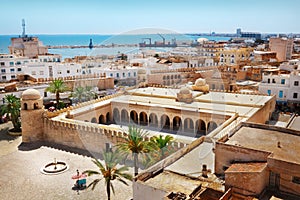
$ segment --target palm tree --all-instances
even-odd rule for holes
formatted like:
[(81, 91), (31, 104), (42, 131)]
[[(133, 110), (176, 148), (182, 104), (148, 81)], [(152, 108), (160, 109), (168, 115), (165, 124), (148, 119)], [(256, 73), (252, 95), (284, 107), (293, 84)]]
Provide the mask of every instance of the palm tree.
[(78, 102), (82, 102), (84, 97), (84, 88), (80, 86), (79, 87), (75, 87), (75, 90), (73, 91), (71, 95), (74, 99), (78, 100)]
[(146, 141), (144, 141), (144, 137), (148, 134), (146, 132), (139, 128), (134, 126), (129, 126), (128, 133), (125, 139), (125, 142), (116, 145), (119, 148), (121, 152), (122, 151), (126, 153), (131, 153), (133, 157), (134, 161), (134, 175), (136, 176), (138, 173), (138, 156), (139, 154), (143, 154), (150, 153), (154, 148), (153, 143)]
[(101, 175), (104, 177), (96, 179), (87, 186), (90, 187), (92, 186), (92, 190), (94, 190), (95, 186), (104, 178), (105, 179), (106, 189), (108, 200), (110, 200), (111, 188), (114, 194), (114, 188), (111, 182), (115, 180), (117, 180), (126, 185), (128, 185), (128, 184), (125, 179), (130, 180), (132, 180), (132, 176), (129, 174), (125, 172), (128, 171), (128, 167), (124, 166), (117, 169), (117, 165), (121, 159), (120, 158), (120, 153), (117, 151), (110, 151), (108, 152), (104, 152), (103, 155), (104, 161), (105, 163), (103, 164), (98, 160), (94, 158), (92, 161), (99, 169), (101, 171), (87, 170), (82, 173), (89, 175), (87, 176), (96, 175)]
[(92, 87), (90, 86), (83, 87), (79, 86), (80, 87), (76, 87), (74, 91), (73, 91), (71, 95), (72, 97), (80, 102), (87, 101), (94, 99), (96, 94), (95, 93), (92, 89)]
[(69, 89), (66, 85), (63, 80), (59, 79), (60, 80), (54, 80), (50, 83), (49, 87), (46, 88), (46, 91), (53, 93), (55, 93), (56, 97), (56, 106), (58, 109), (60, 97), (60, 93), (67, 91)]
[(173, 139), (173, 137), (169, 135), (167, 135), (164, 137), (161, 135), (157, 136), (155, 136), (151, 137), (150, 141), (155, 145), (157, 146), (160, 152), (160, 157), (162, 158), (166, 157), (165, 156), (166, 151), (168, 151), (168, 145)]
[(10, 114), (11, 120), (13, 124), (14, 129), (13, 130), (17, 132), (21, 132), (21, 122), (19, 118), (20, 114), (20, 106), (21, 108), (20, 98), (17, 98), (15, 95), (11, 94), (7, 94), (9, 95), (5, 95), (4, 99), (5, 103), (2, 108), (1, 113), (3, 114), (8, 113), (6, 114)]

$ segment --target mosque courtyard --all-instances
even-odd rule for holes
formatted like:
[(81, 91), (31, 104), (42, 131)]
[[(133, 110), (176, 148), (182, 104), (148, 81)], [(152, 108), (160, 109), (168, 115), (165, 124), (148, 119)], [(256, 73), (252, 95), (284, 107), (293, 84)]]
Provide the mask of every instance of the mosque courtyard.
[[(16, 199), (20, 200), (25, 199), (84, 199), (107, 199), (104, 181), (103, 179), (97, 186), (93, 192), (90, 188), (84, 190), (71, 190), (75, 182), (71, 177), (76, 174), (77, 169), (81, 172), (88, 169), (98, 170), (97, 168), (91, 160), (91, 157), (69, 152), (65, 150), (60, 150), (59, 147), (54, 148), (37, 144), (28, 145), (25, 147), (21, 144), (22, 140), (21, 136), (11, 136), (7, 134), (7, 130), (13, 125), (10, 123), (0, 124), (0, 171), (1, 175), (0, 182), (0, 199)], [(41, 173), (40, 170), (46, 163), (53, 162), (54, 157), (55, 159), (64, 161), (69, 165), (69, 169), (63, 173), (55, 175), (46, 175)], [(111, 199), (127, 200), (132, 198), (132, 185), (130, 181), (128, 186), (116, 181), (114, 183), (115, 195), (111, 194)], [(87, 185), (97, 176), (94, 177), (87, 177)], [(131, 168), (129, 173), (132, 173)]]

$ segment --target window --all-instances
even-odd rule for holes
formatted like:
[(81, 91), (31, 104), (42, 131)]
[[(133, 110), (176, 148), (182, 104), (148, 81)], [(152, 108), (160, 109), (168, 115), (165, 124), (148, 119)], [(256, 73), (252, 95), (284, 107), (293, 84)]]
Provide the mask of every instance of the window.
[(10, 72), (14, 72), (15, 70), (16, 69), (12, 68), (11, 67)]
[(118, 74), (117, 72), (116, 77), (119, 78), (119, 73)]
[(130, 72), (128, 72), (128, 77), (130, 77)]
[(285, 84), (285, 79), (281, 79), (281, 84)]
[(113, 74), (111, 72), (110, 77), (113, 77)]
[(40, 75), (44, 75), (44, 71), (40, 71), (39, 73)]
[(6, 80), (6, 76), (2, 76), (2, 80)]
[(293, 98), (297, 99), (298, 97), (298, 93), (293, 93)]
[(283, 91), (279, 91), (279, 98), (283, 98)]
[(272, 83), (276, 83), (275, 79), (272, 79)]
[(19, 72), (23, 70), (21, 68), (17, 68), (18, 73)]
[(14, 62), (10, 62), (10, 66), (14, 66)]
[(6, 70), (5, 69), (1, 69), (1, 73), (6, 73)]
[(293, 177), (292, 182), (298, 184), (300, 184), (300, 177)]
[(123, 71), (123, 77), (125, 77), (125, 73)]
[(5, 66), (5, 62), (0, 62), (1, 67), (2, 66)]
[(134, 77), (136, 77), (136, 72), (134, 72)]
[(299, 86), (299, 81), (294, 81), (294, 86)]
[(70, 70), (67, 70), (67, 73), (70, 73)]
[(16, 65), (21, 65), (21, 63), (22, 62), (18, 61), (17, 60)]
[(32, 73), (32, 75), (36, 75), (36, 71), (32, 71), (31, 75)]
[(57, 74), (62, 74), (62, 72), (60, 71), (58, 71)]
[(268, 83), (270, 83), (270, 79), (268, 79)]
[(11, 75), (11, 79), (15, 79), (17, 77), (15, 75)]
[(267, 90), (268, 95), (271, 95), (271, 90)]

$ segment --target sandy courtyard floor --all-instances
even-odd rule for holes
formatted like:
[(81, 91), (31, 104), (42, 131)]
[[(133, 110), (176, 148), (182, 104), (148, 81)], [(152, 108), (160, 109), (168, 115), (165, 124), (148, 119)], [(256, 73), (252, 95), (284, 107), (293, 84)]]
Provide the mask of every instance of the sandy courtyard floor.
[[(54, 148), (43, 146), (29, 149), (21, 150), (21, 137), (15, 137), (7, 135), (7, 126), (11, 126), (11, 124), (0, 124), (0, 172), (1, 176), (0, 181), (0, 199), (13, 200), (26, 199), (34, 200), (47, 199), (51, 200), (56, 199), (107, 199), (104, 180), (100, 181), (93, 192), (89, 187), (89, 189), (77, 191), (72, 189), (75, 181), (70, 178), (76, 174), (77, 169), (81, 172), (88, 169), (92, 169), (97, 170), (96, 166), (92, 162), (90, 157), (68, 152)], [(41, 173), (40, 169), (49, 162), (53, 162), (54, 158), (58, 161), (65, 161), (69, 166), (69, 170), (61, 174), (55, 175), (46, 175)], [(111, 194), (111, 199), (128, 200), (132, 198), (132, 183), (129, 181), (129, 187), (117, 181), (114, 181), (115, 195)], [(95, 177), (92, 176), (87, 178), (87, 184), (89, 184)], [(129, 173), (133, 173), (131, 169)]]

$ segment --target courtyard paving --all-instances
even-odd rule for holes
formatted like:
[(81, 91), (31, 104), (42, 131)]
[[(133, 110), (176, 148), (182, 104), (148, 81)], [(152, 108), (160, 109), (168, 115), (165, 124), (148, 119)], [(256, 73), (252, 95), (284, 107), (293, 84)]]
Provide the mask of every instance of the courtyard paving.
[[(97, 168), (91, 161), (91, 157), (82, 155), (57, 148), (37, 144), (29, 146), (23, 146), (21, 136), (11, 136), (7, 134), (8, 129), (12, 127), (12, 123), (7, 123), (5, 124), (0, 124), (0, 172), (1, 176), (0, 181), (0, 199), (13, 200), (31, 199), (29, 200), (42, 199), (50, 200), (57, 199), (107, 199), (104, 181), (103, 179), (92, 192), (91, 188), (77, 191), (72, 189), (75, 181), (70, 178), (76, 174), (77, 169), (81, 172), (88, 169), (98, 170)], [(54, 161), (54, 157), (58, 161), (65, 161), (69, 166), (69, 170), (63, 173), (55, 175), (46, 175), (41, 173), (40, 170), (44, 165)], [(115, 191), (115, 195), (111, 194), (111, 199), (127, 200), (132, 198), (132, 184), (130, 181), (128, 186), (116, 181), (113, 183)], [(96, 177), (87, 177), (87, 185)], [(129, 173), (133, 173), (131, 168)]]

